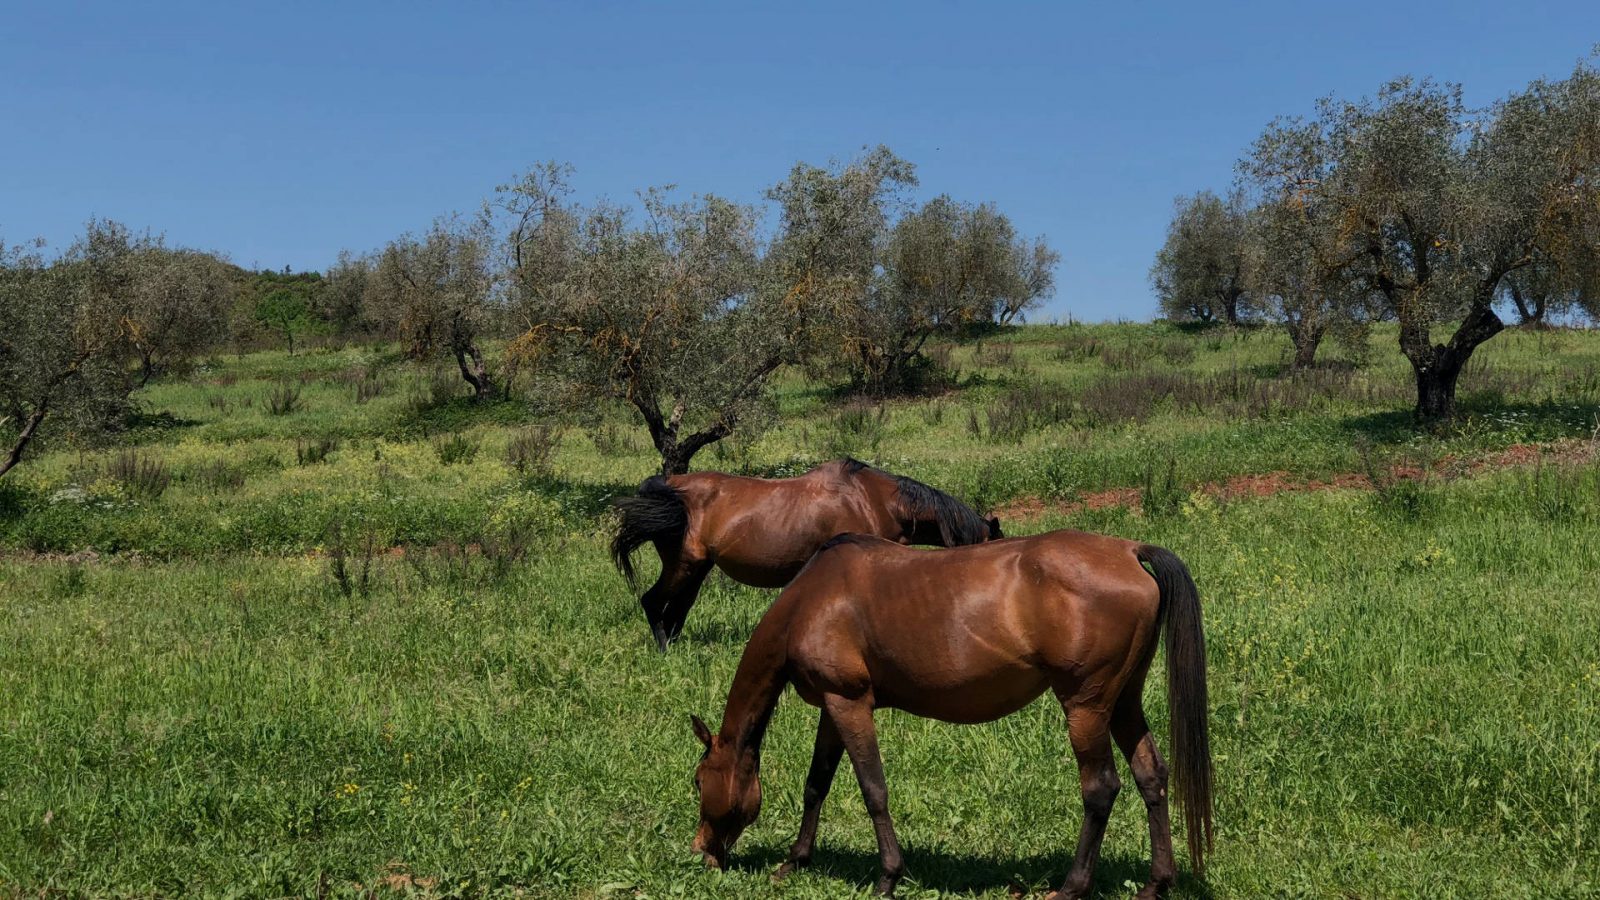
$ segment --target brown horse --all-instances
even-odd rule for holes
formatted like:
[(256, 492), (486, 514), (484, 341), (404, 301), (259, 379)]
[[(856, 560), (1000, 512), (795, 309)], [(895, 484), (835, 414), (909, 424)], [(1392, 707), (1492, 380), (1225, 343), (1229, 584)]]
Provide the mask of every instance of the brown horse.
[(849, 753), (877, 834), (882, 870), (878, 891), (891, 894), (904, 868), (892, 823), (873, 717), (873, 709), (886, 706), (954, 723), (985, 722), (1016, 712), (1049, 689), (1063, 707), (1079, 771), (1085, 815), (1072, 868), (1056, 898), (1081, 898), (1088, 893), (1109, 814), (1120, 787), (1111, 744), (1121, 747), (1147, 809), (1152, 849), (1151, 879), (1139, 896), (1159, 897), (1176, 879), (1167, 804), (1167, 769), (1141, 709), (1142, 688), (1165, 620), (1174, 770), (1194, 873), (1200, 876), (1211, 841), (1212, 777), (1208, 740), (1204, 642), (1197, 591), (1184, 564), (1166, 549), (1082, 532), (1062, 531), (933, 553), (918, 551), (873, 537), (846, 535), (830, 540), (766, 613), (744, 649), (717, 735), (692, 716), (695, 732), (706, 748), (695, 776), (701, 811), (694, 846), (711, 866), (722, 867), (736, 838), (760, 814), (760, 744), (785, 684), (822, 712), (804, 792), (800, 833), (777, 877), (810, 862), (820, 813), (842, 751)]
[(766, 479), (710, 473), (650, 477), (634, 495), (614, 501), (622, 520), (611, 547), (613, 558), (631, 586), (636, 586), (631, 553), (643, 543), (653, 542), (663, 565), (658, 579), (640, 600), (661, 651), (678, 636), (709, 570), (715, 564), (739, 583), (772, 589), (787, 584), (830, 537), (849, 532), (877, 535), (900, 543), (953, 546), (977, 543), (1002, 536), (998, 519), (986, 519), (956, 499), (913, 479), (888, 473), (851, 458), (821, 465), (796, 478)]

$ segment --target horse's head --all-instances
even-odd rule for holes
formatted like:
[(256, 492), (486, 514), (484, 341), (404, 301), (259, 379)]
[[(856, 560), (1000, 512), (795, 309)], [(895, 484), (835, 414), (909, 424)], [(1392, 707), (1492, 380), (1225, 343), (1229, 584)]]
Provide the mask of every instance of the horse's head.
[(700, 801), (700, 818), (693, 845), (694, 851), (702, 853), (707, 867), (724, 869), (733, 845), (744, 830), (758, 818), (762, 800), (759, 776), (753, 759), (742, 759), (733, 744), (716, 735), (696, 716), (691, 716), (694, 732), (706, 748), (695, 774), (695, 785)]

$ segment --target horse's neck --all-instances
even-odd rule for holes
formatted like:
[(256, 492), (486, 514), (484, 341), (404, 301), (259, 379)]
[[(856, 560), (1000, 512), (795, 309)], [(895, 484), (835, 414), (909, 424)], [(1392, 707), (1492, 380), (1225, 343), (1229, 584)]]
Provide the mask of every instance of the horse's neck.
[(758, 758), (766, 729), (787, 680), (786, 635), (770, 613), (756, 629), (747, 645), (738, 667), (725, 709), (720, 734), (742, 753)]

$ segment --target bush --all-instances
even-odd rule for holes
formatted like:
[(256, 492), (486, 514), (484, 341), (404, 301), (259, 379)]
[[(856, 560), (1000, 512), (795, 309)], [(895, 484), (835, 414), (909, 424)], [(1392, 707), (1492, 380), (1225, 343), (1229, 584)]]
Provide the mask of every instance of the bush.
[(989, 436), (993, 441), (1018, 442), (1031, 430), (1048, 427), (1071, 420), (1072, 407), (1064, 392), (1038, 383), (1032, 383), (1005, 392), (989, 403), (986, 410), (989, 427)]
[(434, 442), (435, 453), (442, 465), (449, 466), (459, 463), (470, 463), (475, 459), (480, 447), (479, 443), (461, 434), (454, 434)]
[(307, 442), (296, 439), (296, 461), (301, 466), (323, 463), (329, 455), (339, 448), (339, 442), (336, 438), (326, 437)]
[(821, 451), (827, 456), (868, 455), (875, 454), (885, 433), (888, 417), (887, 407), (864, 400), (854, 400), (843, 405), (828, 418), (822, 439)]
[(364, 404), (386, 392), (389, 386), (388, 380), (381, 376), (377, 370), (368, 368), (364, 371), (359, 379), (354, 381), (354, 399), (357, 404)]
[(199, 466), (189, 477), (199, 485), (213, 492), (225, 492), (237, 490), (243, 486), (247, 475), (243, 468), (223, 460), (213, 460)]
[(1103, 351), (1103, 346), (1099, 340), (1090, 334), (1070, 332), (1056, 345), (1052, 355), (1057, 359), (1064, 362), (1074, 362), (1099, 357)]
[(1141, 509), (1146, 516), (1161, 517), (1173, 514), (1181, 508), (1186, 496), (1177, 475), (1177, 458), (1168, 456), (1163, 465), (1154, 460), (1148, 462), (1145, 469), (1140, 494)]
[(265, 397), (266, 409), (269, 415), (278, 416), (288, 415), (302, 408), (301, 397), (301, 388), (297, 385), (287, 381), (282, 381), (270, 389)]
[(133, 450), (125, 450), (112, 457), (106, 468), (106, 477), (118, 483), (127, 494), (149, 500), (158, 499), (171, 483), (171, 476), (165, 464), (156, 459), (144, 456)]
[(523, 477), (547, 478), (552, 472), (552, 459), (565, 430), (558, 426), (545, 424), (537, 424), (523, 428), (513, 435), (506, 448), (505, 457), (506, 463)]
[(591, 439), (597, 451), (603, 456), (612, 457), (634, 455), (641, 451), (633, 433), (625, 428), (619, 428), (615, 423), (607, 421), (589, 430)]

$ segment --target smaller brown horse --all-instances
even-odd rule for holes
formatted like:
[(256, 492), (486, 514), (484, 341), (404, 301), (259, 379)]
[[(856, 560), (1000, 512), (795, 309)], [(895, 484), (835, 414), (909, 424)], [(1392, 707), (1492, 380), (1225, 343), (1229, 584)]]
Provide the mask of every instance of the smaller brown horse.
[(653, 543), (662, 561), (661, 575), (640, 601), (661, 651), (679, 635), (706, 575), (715, 564), (735, 580), (754, 587), (781, 588), (797, 574), (823, 543), (836, 535), (849, 532), (875, 535), (905, 544), (959, 546), (1002, 537), (998, 518), (985, 518), (955, 498), (915, 480), (880, 470), (848, 458), (820, 465), (797, 478), (765, 479), (710, 472), (649, 478), (634, 495), (614, 501), (622, 519), (611, 548), (613, 558), (631, 586), (636, 586), (631, 553), (645, 542)]
[(889, 895), (904, 871), (902, 856), (890, 815), (873, 717), (874, 708), (891, 707), (950, 722), (979, 723), (1010, 715), (1050, 689), (1066, 712), (1070, 742), (1078, 763), (1085, 815), (1071, 871), (1055, 898), (1081, 898), (1088, 894), (1109, 814), (1120, 788), (1112, 752), (1113, 741), (1123, 751), (1146, 806), (1152, 847), (1151, 879), (1138, 896), (1160, 897), (1176, 879), (1166, 797), (1168, 772), (1142, 711), (1142, 690), (1164, 619), (1173, 763), (1194, 872), (1200, 876), (1211, 841), (1212, 775), (1208, 741), (1205, 653), (1198, 596), (1186, 566), (1166, 549), (1082, 532), (1060, 531), (934, 553), (913, 550), (876, 538), (847, 534), (828, 542), (767, 612), (752, 634), (738, 666), (718, 734), (692, 716), (695, 732), (706, 748), (695, 776), (701, 811), (694, 846), (710, 866), (722, 868), (737, 837), (760, 814), (760, 747), (771, 715), (786, 684), (822, 712), (804, 792), (800, 834), (776, 878), (811, 861), (820, 811), (842, 753), (848, 751), (876, 831), (882, 868), (878, 891)]

